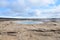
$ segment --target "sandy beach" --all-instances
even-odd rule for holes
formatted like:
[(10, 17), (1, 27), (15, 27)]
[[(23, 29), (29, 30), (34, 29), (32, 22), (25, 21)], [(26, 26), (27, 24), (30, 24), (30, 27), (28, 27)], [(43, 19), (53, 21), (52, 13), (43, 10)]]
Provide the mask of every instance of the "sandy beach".
[(1, 22), (0, 23), (0, 40), (60, 40), (60, 22), (46, 22), (42, 24), (18, 24), (13, 21), (3, 21)]

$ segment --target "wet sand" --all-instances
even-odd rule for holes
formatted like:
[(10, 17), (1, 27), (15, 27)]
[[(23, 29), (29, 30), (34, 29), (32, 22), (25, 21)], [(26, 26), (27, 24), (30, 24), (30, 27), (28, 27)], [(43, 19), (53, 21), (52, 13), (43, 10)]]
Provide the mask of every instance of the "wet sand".
[(2, 21), (4, 22), (0, 22), (0, 40), (60, 40), (60, 22), (46, 22), (43, 24), (18, 24), (12, 21)]

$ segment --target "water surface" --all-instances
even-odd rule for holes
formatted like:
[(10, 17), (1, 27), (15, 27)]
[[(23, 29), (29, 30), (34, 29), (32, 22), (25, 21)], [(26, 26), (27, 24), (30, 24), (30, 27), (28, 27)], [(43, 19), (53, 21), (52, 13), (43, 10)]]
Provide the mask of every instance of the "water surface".
[(44, 22), (40, 21), (21, 21), (23, 22), (19, 21), (21, 22), (17, 21), (16, 23), (21, 24), (42, 24)]

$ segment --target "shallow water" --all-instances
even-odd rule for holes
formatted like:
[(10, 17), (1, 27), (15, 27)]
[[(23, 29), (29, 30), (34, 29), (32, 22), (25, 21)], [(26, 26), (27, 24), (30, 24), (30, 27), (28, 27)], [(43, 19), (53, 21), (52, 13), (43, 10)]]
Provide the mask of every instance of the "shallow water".
[(36, 21), (23, 21), (21, 22), (17, 22), (15, 23), (22, 24), (42, 24), (44, 22)]

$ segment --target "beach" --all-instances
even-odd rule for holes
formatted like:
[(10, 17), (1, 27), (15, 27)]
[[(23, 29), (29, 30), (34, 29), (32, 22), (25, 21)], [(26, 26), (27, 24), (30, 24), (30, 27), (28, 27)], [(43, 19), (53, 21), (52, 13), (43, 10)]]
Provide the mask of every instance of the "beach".
[(60, 40), (60, 22), (46, 22), (42, 24), (22, 24), (14, 23), (17, 21), (1, 21), (0, 24), (0, 40)]

